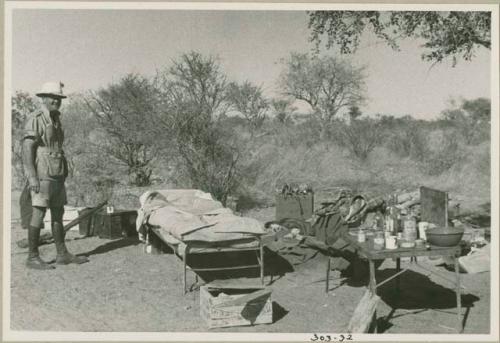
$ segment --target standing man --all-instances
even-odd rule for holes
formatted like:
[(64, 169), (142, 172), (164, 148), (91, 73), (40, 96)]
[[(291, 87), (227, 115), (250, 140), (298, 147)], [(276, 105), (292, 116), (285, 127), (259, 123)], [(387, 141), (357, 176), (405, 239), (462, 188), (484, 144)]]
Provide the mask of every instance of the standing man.
[(23, 136), (23, 162), (31, 193), (32, 215), (28, 231), (29, 251), (27, 262), (27, 267), (35, 269), (54, 269), (55, 267), (45, 262), (40, 258), (38, 248), (41, 228), (47, 208), (50, 208), (52, 234), (55, 242), (57, 253), (56, 264), (82, 263), (87, 262), (88, 258), (73, 255), (69, 253), (65, 245), (65, 233), (62, 222), (64, 210), (64, 206), (67, 202), (64, 182), (68, 174), (67, 163), (62, 148), (64, 137), (59, 110), (62, 99), (67, 97), (62, 93), (63, 83), (49, 82), (43, 85), (41, 91), (36, 94), (41, 100), (43, 109), (32, 114), (26, 124)]

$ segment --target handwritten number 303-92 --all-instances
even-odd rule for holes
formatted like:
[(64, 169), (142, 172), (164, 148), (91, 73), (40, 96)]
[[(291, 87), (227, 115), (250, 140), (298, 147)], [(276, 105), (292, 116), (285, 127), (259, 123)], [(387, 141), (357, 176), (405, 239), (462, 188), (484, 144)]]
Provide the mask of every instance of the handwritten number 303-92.
[[(311, 338), (311, 341), (316, 341), (331, 342), (332, 340), (332, 336), (328, 335), (321, 335), (319, 336), (316, 334), (315, 333), (313, 338)], [(352, 336), (351, 334), (345, 335), (340, 334), (337, 340), (337, 337), (333, 337), (333, 341), (343, 342), (344, 341), (353, 341)]]

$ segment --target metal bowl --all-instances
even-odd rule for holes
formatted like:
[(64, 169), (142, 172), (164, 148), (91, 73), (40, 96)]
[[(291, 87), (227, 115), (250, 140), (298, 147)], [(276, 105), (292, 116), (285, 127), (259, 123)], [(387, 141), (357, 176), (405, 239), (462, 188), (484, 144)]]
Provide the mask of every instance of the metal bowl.
[(464, 234), (464, 228), (444, 227), (435, 228), (426, 230), (426, 237), (428, 242), (432, 245), (443, 247), (450, 247), (455, 246), (459, 244)]

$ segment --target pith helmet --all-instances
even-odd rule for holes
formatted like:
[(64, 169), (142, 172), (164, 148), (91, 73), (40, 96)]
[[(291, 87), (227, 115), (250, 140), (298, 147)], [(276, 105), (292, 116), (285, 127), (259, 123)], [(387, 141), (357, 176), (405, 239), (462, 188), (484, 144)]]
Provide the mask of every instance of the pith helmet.
[(66, 97), (63, 93), (62, 88), (63, 90), (64, 84), (61, 82), (47, 82), (43, 84), (41, 89), (36, 95), (40, 97), (47, 96), (52, 96), (60, 98), (66, 98)]

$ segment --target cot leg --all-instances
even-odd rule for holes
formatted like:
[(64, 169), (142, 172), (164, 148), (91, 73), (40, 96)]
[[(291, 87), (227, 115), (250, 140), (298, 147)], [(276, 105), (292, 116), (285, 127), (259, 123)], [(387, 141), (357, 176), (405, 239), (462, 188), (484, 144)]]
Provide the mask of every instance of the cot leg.
[(458, 259), (455, 255), (454, 258), (454, 263), (456, 279), (456, 290), (457, 312), (457, 329), (458, 333), (462, 333), (463, 331), (462, 319), (461, 314), (461, 304), (460, 275)]

